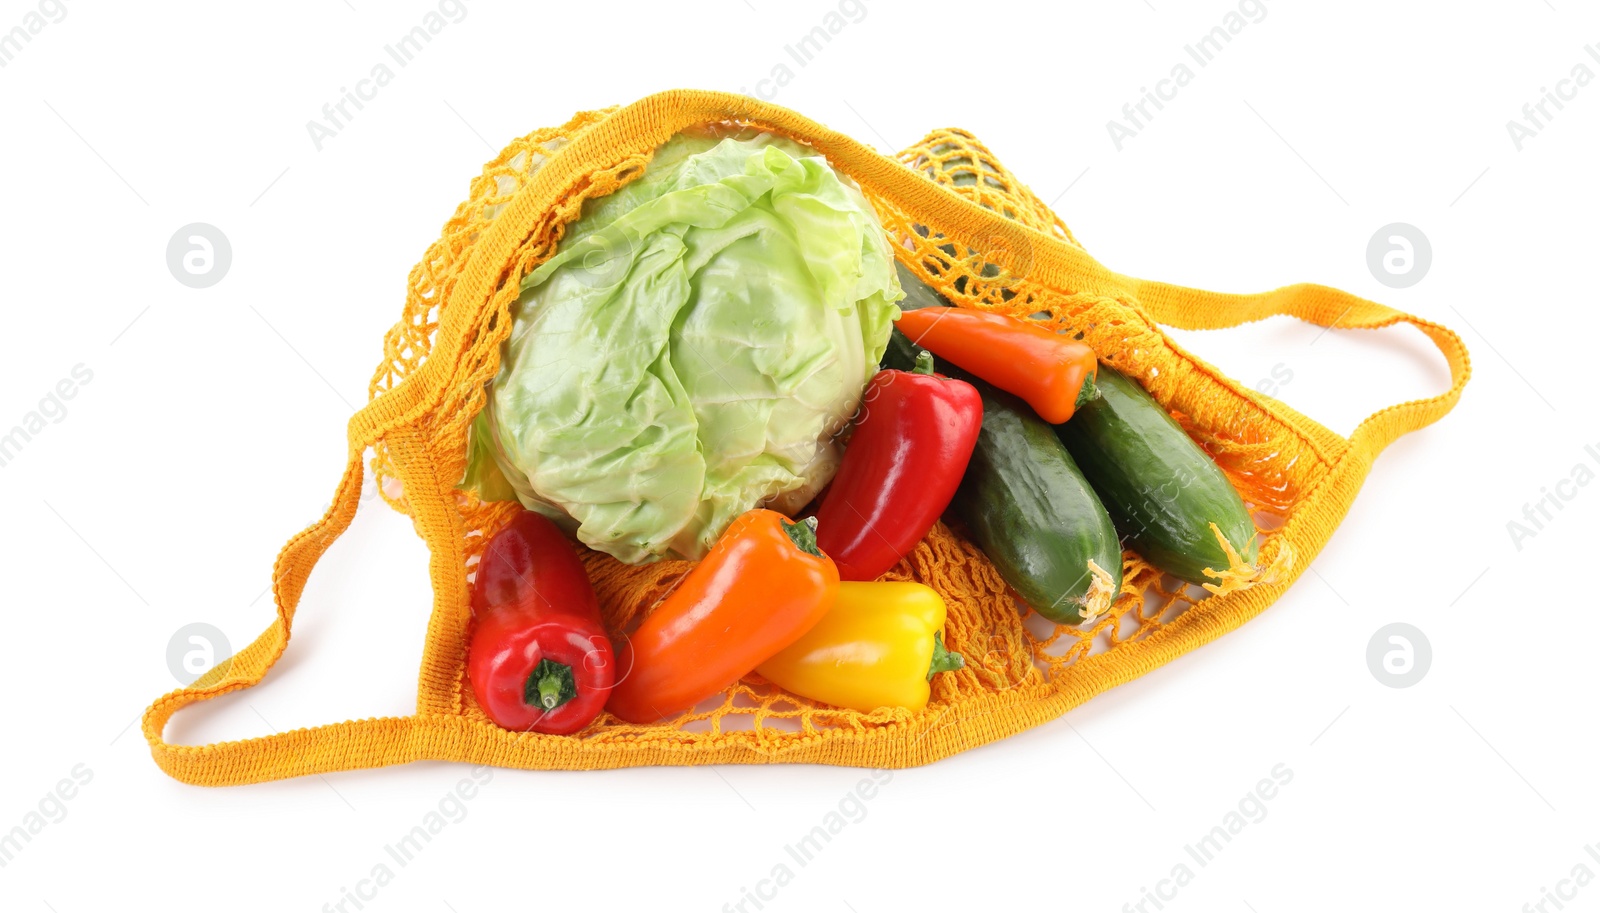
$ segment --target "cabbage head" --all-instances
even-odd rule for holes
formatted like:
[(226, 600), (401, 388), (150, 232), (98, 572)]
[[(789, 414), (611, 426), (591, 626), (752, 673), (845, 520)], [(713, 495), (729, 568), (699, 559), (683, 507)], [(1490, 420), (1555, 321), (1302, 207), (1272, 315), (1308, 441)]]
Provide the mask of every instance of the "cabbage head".
[(525, 278), (487, 406), (474, 425), (466, 481), (484, 497), (509, 496), (564, 523), (584, 544), (636, 564), (664, 556), (699, 559), (736, 516), (759, 505), (794, 513), (830, 481), (840, 456), (835, 436), (847, 426), (885, 349), (901, 295), (886, 234), (864, 195), (814, 151), (781, 137), (750, 131), (718, 135), (709, 131), (680, 134), (658, 149), (643, 175), (613, 193), (589, 202), (551, 257)]

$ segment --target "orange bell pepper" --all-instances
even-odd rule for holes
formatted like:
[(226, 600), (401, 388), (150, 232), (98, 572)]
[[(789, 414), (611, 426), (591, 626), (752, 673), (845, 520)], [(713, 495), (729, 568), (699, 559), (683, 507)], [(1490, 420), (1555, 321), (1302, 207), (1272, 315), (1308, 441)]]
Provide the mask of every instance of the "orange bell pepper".
[(794, 522), (774, 511), (757, 508), (736, 519), (707, 554), (627, 640), (617, 657), (617, 678), (606, 709), (627, 722), (651, 723), (688, 709), (734, 684), (764, 661), (799, 639), (830, 610), (839, 588), (837, 566), (816, 547), (814, 521)]
[(1084, 343), (1048, 329), (1030, 320), (969, 309), (931, 307), (904, 311), (897, 322), (898, 328), (914, 343), (983, 380), (1022, 398), (1047, 422), (1058, 425), (1069, 420), (1080, 404), (1093, 400), (1098, 393), (1095, 384), (1098, 362), (1094, 351)]

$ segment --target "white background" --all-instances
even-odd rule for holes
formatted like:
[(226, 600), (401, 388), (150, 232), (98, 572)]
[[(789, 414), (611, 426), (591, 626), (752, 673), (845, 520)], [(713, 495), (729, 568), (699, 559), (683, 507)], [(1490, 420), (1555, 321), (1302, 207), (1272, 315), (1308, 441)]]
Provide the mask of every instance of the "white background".
[[(1288, 2), (1276, 0), (1119, 153), (1104, 126), (1236, 6), (1226, 2), (872, 3), (804, 68), (783, 51), (838, 5), (732, 0), (690, 5), (473, 3), (319, 152), (304, 127), (432, 8), (427, 2), (296, 0), (275, 5), (73, 3), (0, 70), (0, 242), (6, 277), (0, 431), (11, 428), (80, 363), (94, 378), (0, 473), (0, 566), (6, 610), (0, 669), (6, 702), (0, 831), (18, 824), (78, 764), (93, 778), (0, 872), (0, 906), (15, 911), (97, 912), (142, 896), (171, 909), (321, 910), (387, 860), (397, 873), (367, 909), (438, 911), (604, 908), (723, 910), (785, 862), (795, 873), (767, 910), (1125, 909), (1185, 861), (1195, 873), (1170, 910), (1520, 910), (1583, 864), (1600, 875), (1593, 711), (1597, 486), (1587, 487), (1519, 549), (1506, 525), (1600, 449), (1592, 376), (1600, 84), (1586, 87), (1518, 152), (1505, 125), (1587, 57), (1600, 15), (1574, 0)], [(890, 152), (943, 125), (971, 129), (1065, 218), (1091, 252), (1120, 272), (1243, 292), (1306, 280), (1336, 285), (1455, 327), (1473, 350), (1475, 376), (1456, 412), (1387, 452), (1329, 546), (1283, 600), (1241, 630), (1028, 733), (894, 777), (808, 867), (783, 852), (843, 801), (864, 771), (784, 766), (543, 773), (500, 771), (410, 866), (396, 868), (382, 850), (421, 821), (470, 769), (441, 762), (213, 791), (178, 784), (157, 770), (133, 720), (173, 683), (165, 652), (175, 630), (204, 620), (242, 647), (272, 619), (267, 574), (280, 543), (322, 512), (341, 468), (345, 417), (364, 397), (383, 331), (399, 314), (407, 272), (503, 141), (588, 109), (679, 86), (755, 91), (780, 63), (793, 78), (769, 97)], [(405, 520), (372, 501), (311, 581), (289, 652), (262, 687), (180, 714), (168, 737), (197, 742), (410, 710), (429, 600), (424, 551)], [(1278, 395), (1343, 434), (1375, 408), (1447, 387), (1444, 364), (1412, 330), (1326, 333), (1280, 318), (1237, 331), (1181, 334), (1180, 341), (1247, 383), (1290, 372)], [(216, 224), (233, 243), (231, 272), (209, 290), (182, 287), (164, 263), (168, 237), (191, 221)], [(1412, 289), (1385, 289), (1367, 269), (1367, 241), (1390, 222), (1415, 224), (1432, 241), (1432, 270)], [(1367, 670), (1367, 640), (1395, 620), (1426, 632), (1434, 664), (1416, 687), (1386, 688)], [(1280, 763), (1294, 778), (1207, 867), (1183, 853)], [(1569, 909), (1600, 909), (1600, 884), (1587, 884)], [(37, 6), (4, 0), (0, 32)]]

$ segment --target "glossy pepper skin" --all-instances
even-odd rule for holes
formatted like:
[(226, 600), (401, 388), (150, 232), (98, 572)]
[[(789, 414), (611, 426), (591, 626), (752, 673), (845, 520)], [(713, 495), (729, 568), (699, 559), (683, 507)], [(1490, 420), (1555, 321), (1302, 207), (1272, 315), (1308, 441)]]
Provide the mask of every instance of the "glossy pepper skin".
[(602, 710), (612, 688), (616, 666), (612, 647), (602, 624), (596, 594), (572, 545), (549, 519), (530, 511), (523, 513), (490, 541), (478, 566), (472, 596), (475, 623), (468, 650), (468, 678), (479, 704), (496, 724), (509, 730), (569, 734), (585, 727)]
[(975, 448), (982, 422), (982, 399), (973, 385), (932, 373), (932, 358), (923, 354), (913, 371), (885, 370), (875, 375), (863, 395), (863, 409), (838, 470), (818, 510), (818, 545), (837, 564), (841, 581), (873, 581), (894, 566), (924, 538), (953, 498)]
[(904, 311), (896, 325), (914, 343), (982, 379), (1025, 400), (1047, 423), (1060, 424), (1071, 418), (1077, 407), (1098, 395), (1094, 383), (1099, 363), (1092, 349), (1080, 341), (1052, 331), (1032, 321), (999, 314), (956, 308), (928, 308)]
[(780, 513), (757, 508), (736, 519), (706, 555), (627, 640), (618, 655), (619, 677), (606, 709), (627, 722), (651, 723), (688, 709), (732, 685), (766, 659), (796, 641), (830, 610), (840, 584), (834, 562), (817, 550), (811, 523), (793, 523)]
[(946, 604), (936, 591), (914, 582), (842, 582), (832, 609), (800, 639), (758, 667), (759, 674), (788, 691), (826, 704), (867, 712), (886, 706), (920, 711), (929, 703), (931, 679), (939, 672), (963, 667), (962, 655), (945, 650), (941, 637), (946, 618)]

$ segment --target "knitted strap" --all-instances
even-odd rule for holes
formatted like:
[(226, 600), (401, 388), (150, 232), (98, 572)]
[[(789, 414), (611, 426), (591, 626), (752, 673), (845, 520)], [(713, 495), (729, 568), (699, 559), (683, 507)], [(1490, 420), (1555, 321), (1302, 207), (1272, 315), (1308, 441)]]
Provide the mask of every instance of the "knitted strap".
[(166, 743), (163, 730), (175, 712), (185, 706), (258, 684), (287, 647), (295, 612), (309, 575), (328, 548), (348, 528), (360, 503), (364, 452), (381, 437), (385, 441), (431, 555), (433, 580), (455, 579), (460, 585), (449, 590), (436, 585), (425, 662), (453, 666), (466, 647), (445, 630), (463, 631), (465, 623), (445, 624), (444, 619), (458, 621), (468, 611), (462, 556), (457, 549), (435, 547), (440, 542), (460, 544), (462, 536), (450, 496), (453, 484), (437, 478), (418, 424), (393, 422), (394, 403), (412, 400), (402, 385), (392, 400), (386, 396), (369, 404), (350, 419), (347, 464), (330, 508), (319, 521), (287, 542), (273, 569), (272, 588), (278, 610), (276, 619), (254, 642), (229, 660), (224, 660), (192, 684), (159, 698), (145, 713), (142, 727), (157, 764), (176, 780), (202, 785), (227, 785), (332, 771), (380, 766), (436, 756), (439, 734), (448, 734), (460, 720), (441, 718), (459, 713), (460, 708), (427, 693), (419, 693), (419, 715), (361, 720), (196, 747)]
[[(364, 449), (353, 440), (346, 468), (330, 508), (319, 521), (290, 540), (280, 554), (273, 571), (272, 586), (278, 611), (274, 622), (252, 643), (229, 660), (224, 660), (192, 684), (159, 698), (144, 714), (142, 728), (158, 766), (176, 779), (205, 786), (259, 780), (263, 766), (272, 766), (280, 777), (359, 765), (356, 758), (342, 758), (343, 763), (312, 763), (307, 748), (314, 743), (326, 743), (330, 728), (350, 733), (337, 741), (351, 752), (379, 743), (354, 733), (350, 724), (276, 734), (253, 739), (200, 746), (171, 745), (163, 739), (164, 727), (176, 711), (190, 704), (256, 685), (282, 654), (289, 639), (294, 613), (312, 567), (352, 520), (359, 503), (363, 472), (361, 459)], [(363, 728), (387, 729), (391, 733), (405, 729), (409, 719), (364, 721)]]
[(1344, 329), (1377, 329), (1405, 322), (1417, 328), (1440, 350), (1448, 364), (1453, 385), (1445, 392), (1433, 397), (1405, 402), (1382, 409), (1362, 420), (1349, 439), (1367, 463), (1400, 436), (1431, 424), (1453, 409), (1471, 375), (1469, 355), (1459, 335), (1444, 326), (1327, 286), (1298, 284), (1263, 293), (1244, 295), (1211, 292), (1158, 282), (1131, 280), (1140, 305), (1158, 322), (1182, 329), (1222, 329), (1278, 315), (1292, 316), (1324, 327)]

